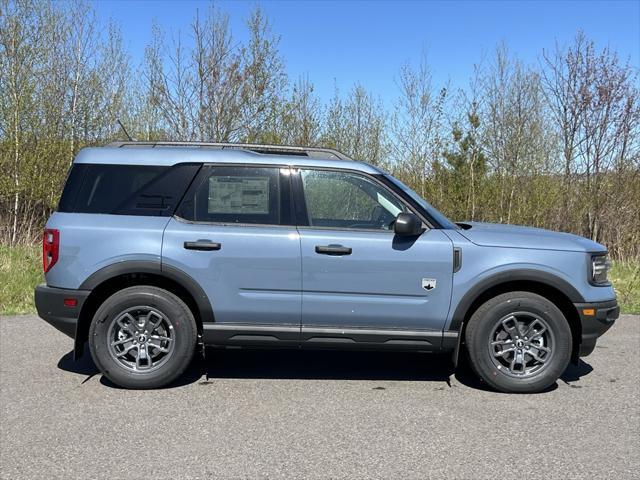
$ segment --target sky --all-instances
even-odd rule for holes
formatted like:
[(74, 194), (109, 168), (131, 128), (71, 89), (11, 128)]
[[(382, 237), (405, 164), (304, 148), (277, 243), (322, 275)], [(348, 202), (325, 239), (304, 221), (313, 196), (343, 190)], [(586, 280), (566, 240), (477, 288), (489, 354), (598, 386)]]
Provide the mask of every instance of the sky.
[[(580, 28), (600, 47), (608, 46), (617, 51), (621, 58), (640, 69), (640, 0), (612, 1), (286, 1), (216, 1), (215, 5), (229, 14), (233, 35), (241, 40), (247, 37), (244, 23), (251, 10), (259, 3), (272, 23), (274, 32), (281, 35), (280, 47), (289, 77), (294, 80), (305, 75), (314, 83), (317, 94), (325, 101), (331, 97), (336, 86), (343, 92), (358, 82), (389, 105), (396, 97), (398, 71), (403, 64), (419, 62), (422, 52), (426, 52), (436, 86), (449, 82), (453, 88), (467, 85), (475, 64), (487, 60), (500, 42), (505, 42), (511, 51), (527, 64), (538, 64), (542, 49), (552, 49), (556, 43), (567, 46)], [(210, 1), (97, 0), (95, 3), (100, 21), (106, 24), (110, 18), (120, 25), (126, 47), (135, 65), (142, 61), (145, 47), (151, 37), (151, 26), (154, 19), (166, 32), (187, 34), (195, 12), (207, 10)]]

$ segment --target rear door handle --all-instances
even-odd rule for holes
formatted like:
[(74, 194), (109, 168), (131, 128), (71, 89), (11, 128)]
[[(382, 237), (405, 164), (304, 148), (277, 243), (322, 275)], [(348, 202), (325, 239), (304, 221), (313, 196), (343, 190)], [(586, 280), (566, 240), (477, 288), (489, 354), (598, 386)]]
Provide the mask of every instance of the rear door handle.
[(319, 246), (315, 246), (315, 252), (319, 254), (330, 255), (334, 256), (349, 255), (352, 253), (352, 248), (348, 247), (345, 247), (341, 245), (333, 245), (321, 246), (317, 245)]
[(194, 250), (204, 251), (221, 250), (221, 244), (219, 243), (213, 242), (209, 240), (198, 240), (196, 241), (185, 241), (183, 245), (185, 249)]

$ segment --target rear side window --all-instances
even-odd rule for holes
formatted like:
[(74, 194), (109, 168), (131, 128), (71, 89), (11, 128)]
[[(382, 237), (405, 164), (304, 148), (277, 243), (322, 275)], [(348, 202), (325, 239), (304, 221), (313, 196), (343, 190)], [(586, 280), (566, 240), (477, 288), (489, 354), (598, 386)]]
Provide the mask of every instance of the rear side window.
[(279, 168), (210, 166), (204, 168), (201, 175), (185, 198), (177, 213), (181, 217), (187, 220), (201, 222), (276, 225), (282, 224), (283, 218), (282, 212), (283, 195)]
[(115, 165), (78, 164), (73, 166), (68, 177), (58, 208), (59, 212), (91, 213), (151, 216), (172, 216), (178, 203), (201, 166), (197, 164), (181, 164), (169, 167), (163, 166)]

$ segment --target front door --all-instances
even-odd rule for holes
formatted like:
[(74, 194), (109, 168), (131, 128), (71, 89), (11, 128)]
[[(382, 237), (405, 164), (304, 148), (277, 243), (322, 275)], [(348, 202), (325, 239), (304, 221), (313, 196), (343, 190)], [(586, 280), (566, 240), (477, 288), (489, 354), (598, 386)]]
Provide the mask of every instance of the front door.
[(449, 308), (453, 270), (453, 242), (439, 229), (428, 229), (417, 237), (403, 237), (393, 234), (393, 221), (399, 212), (411, 210), (401, 199), (374, 178), (357, 172), (303, 169), (294, 175), (298, 187), (297, 202), (303, 204), (306, 215), (298, 229), (301, 239), (302, 263), (302, 332), (340, 329), (442, 331)]
[[(289, 198), (290, 190), (288, 168), (249, 166), (212, 166), (204, 167), (187, 193), (175, 217), (171, 219), (165, 230), (163, 241), (162, 262), (182, 270), (193, 278), (204, 290), (211, 304), (215, 319), (214, 325), (205, 325), (205, 336), (213, 331), (232, 333), (239, 342), (253, 339), (264, 342), (286, 339), (297, 341), (299, 336), (301, 303), (301, 265), (299, 237), (291, 219)], [(209, 337), (209, 344), (226, 339), (225, 335)], [(274, 326), (283, 327), (291, 335), (281, 335), (281, 331), (272, 331)]]

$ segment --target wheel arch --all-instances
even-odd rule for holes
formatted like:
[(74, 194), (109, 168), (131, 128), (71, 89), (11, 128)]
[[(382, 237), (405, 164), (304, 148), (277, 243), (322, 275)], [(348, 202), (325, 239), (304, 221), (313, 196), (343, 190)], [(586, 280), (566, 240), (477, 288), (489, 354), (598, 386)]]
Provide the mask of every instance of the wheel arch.
[(203, 324), (214, 321), (213, 311), (207, 295), (197, 282), (185, 272), (177, 268), (152, 261), (124, 261), (100, 269), (87, 278), (78, 289), (92, 291), (84, 303), (78, 319), (76, 330), (74, 346), (74, 357), (78, 358), (82, 356), (88, 336), (89, 327), (95, 313), (104, 300), (114, 293), (125, 288), (138, 285), (149, 285), (162, 288), (175, 294), (185, 302), (192, 312), (196, 321), (199, 338), (203, 331)]
[(566, 281), (553, 274), (536, 270), (522, 269), (502, 272), (487, 278), (478, 283), (464, 295), (456, 307), (449, 326), (448, 331), (457, 333), (457, 343), (454, 353), (454, 362), (457, 366), (464, 344), (465, 329), (469, 319), (478, 308), (489, 299), (501, 294), (514, 291), (524, 291), (537, 294), (553, 302), (562, 312), (569, 324), (572, 335), (572, 361), (577, 362), (582, 334), (582, 328), (578, 312), (574, 305), (585, 301), (583, 297), (578, 290)]

